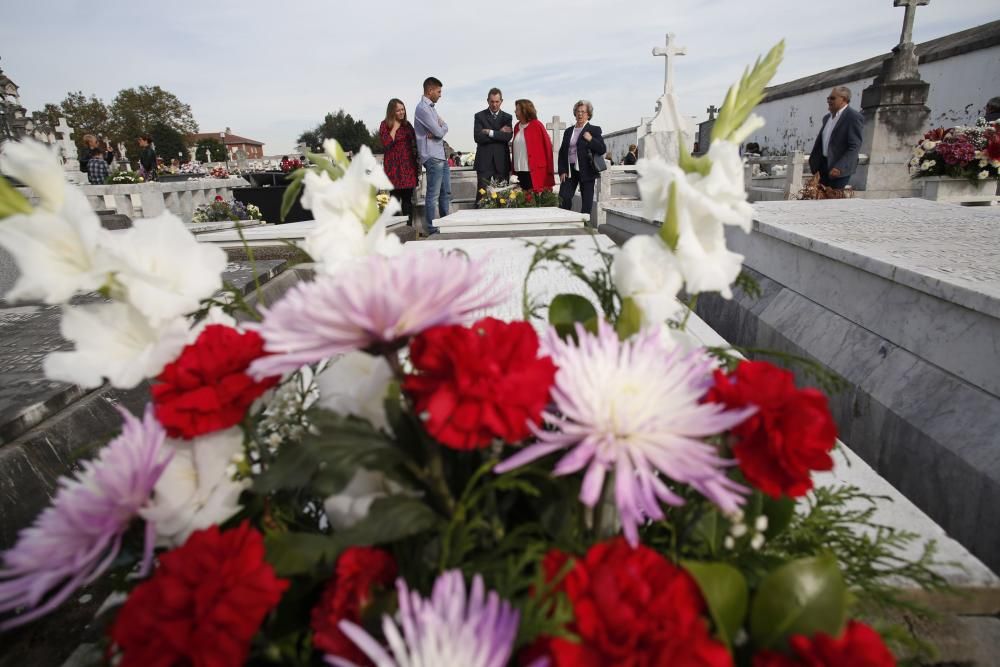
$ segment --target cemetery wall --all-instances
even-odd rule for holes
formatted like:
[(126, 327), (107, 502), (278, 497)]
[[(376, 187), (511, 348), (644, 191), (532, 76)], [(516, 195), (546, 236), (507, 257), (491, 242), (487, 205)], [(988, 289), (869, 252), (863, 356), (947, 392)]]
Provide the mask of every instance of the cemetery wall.
[(610, 133), (604, 135), (605, 144), (616, 164), (620, 164), (628, 150), (629, 145), (638, 143), (638, 126), (632, 127)]
[[(928, 106), (931, 110), (930, 123), (934, 126), (949, 126), (973, 123), (982, 113), (988, 99), (1000, 94), (1000, 20), (991, 24), (919, 45), (921, 78), (930, 84)], [(821, 126), (827, 108), (825, 97), (834, 85), (847, 85), (852, 91), (852, 107), (860, 108), (861, 91), (873, 82), (886, 55), (773, 87), (755, 112), (766, 118), (766, 126), (748, 138), (747, 142), (757, 142), (769, 154), (785, 154), (794, 150), (809, 151)]]

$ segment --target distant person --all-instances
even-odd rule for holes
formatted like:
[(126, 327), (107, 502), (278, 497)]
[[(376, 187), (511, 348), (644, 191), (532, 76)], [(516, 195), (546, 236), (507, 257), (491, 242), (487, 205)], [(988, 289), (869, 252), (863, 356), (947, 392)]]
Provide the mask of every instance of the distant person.
[(624, 165), (635, 165), (638, 159), (637, 154), (637, 144), (629, 144), (628, 151), (625, 156), (623, 162)]
[(415, 131), (408, 119), (405, 105), (401, 100), (394, 98), (388, 102), (385, 119), (380, 123), (379, 134), (385, 151), (383, 166), (386, 174), (394, 186), (390, 194), (401, 202), (403, 215), (408, 217), (407, 224), (412, 226), (412, 204), (413, 192), (418, 182), (420, 167)]
[(858, 165), (864, 121), (863, 115), (849, 106), (851, 95), (850, 89), (844, 86), (837, 86), (832, 89), (827, 99), (829, 113), (824, 116), (820, 132), (816, 139), (809, 158), (810, 169), (813, 175), (818, 173), (822, 184), (835, 189), (842, 189), (847, 186)]
[(88, 182), (92, 185), (101, 185), (105, 183), (109, 175), (109, 170), (108, 165), (103, 147), (97, 146), (91, 150), (87, 171), (88, 177)]
[(590, 123), (593, 113), (593, 106), (588, 100), (580, 100), (573, 106), (573, 113), (576, 123), (565, 130), (560, 147), (558, 160), (561, 183), (559, 195), (561, 208), (570, 210), (577, 187), (579, 187), (582, 201), (581, 213), (589, 214), (592, 208), (595, 182), (599, 175), (593, 164), (593, 155), (601, 156), (607, 151), (600, 127)]
[(1000, 121), (1000, 96), (998, 96), (990, 99), (987, 103), (985, 110), (984, 117), (987, 122), (993, 122)]
[(610, 166), (614, 165), (614, 161), (610, 151), (605, 155), (605, 159), (608, 165), (609, 166)]
[(751, 142), (746, 144), (745, 150), (745, 154), (750, 155), (761, 155), (761, 150), (759, 144), (756, 142)]
[(479, 192), (487, 187), (492, 179), (506, 179), (511, 172), (510, 143), (513, 137), (513, 120), (510, 114), (501, 110), (503, 99), (502, 93), (499, 88), (493, 87), (487, 93), (487, 108), (474, 114), (474, 138), (477, 148), (474, 166), (477, 174), (477, 200), (482, 196)]
[(89, 173), (89, 162), (95, 149), (101, 149), (107, 164), (111, 164), (114, 159), (114, 153), (110, 151), (104, 151), (101, 140), (95, 134), (85, 134), (82, 138), (84, 146), (78, 153), (78, 157), (80, 172)]
[(140, 148), (139, 165), (139, 175), (146, 181), (151, 181), (156, 179), (156, 174), (157, 156), (152, 145), (152, 137), (148, 134), (139, 135), (138, 142)]
[(451, 192), (450, 187), (450, 171), (448, 167), (444, 145), (444, 138), (448, 131), (448, 126), (438, 113), (436, 105), (442, 94), (443, 83), (435, 77), (428, 77), (423, 83), (423, 94), (416, 108), (414, 125), (418, 151), (421, 163), (427, 172), (427, 190), (425, 200), (425, 232), (429, 235), (439, 232), (432, 223), (436, 218), (448, 215)]
[(512, 170), (517, 176), (522, 190), (539, 192), (551, 190), (554, 186), (553, 148), (550, 136), (544, 125), (538, 120), (535, 105), (529, 99), (518, 99), (515, 103), (515, 113), (518, 123), (513, 130), (512, 151)]

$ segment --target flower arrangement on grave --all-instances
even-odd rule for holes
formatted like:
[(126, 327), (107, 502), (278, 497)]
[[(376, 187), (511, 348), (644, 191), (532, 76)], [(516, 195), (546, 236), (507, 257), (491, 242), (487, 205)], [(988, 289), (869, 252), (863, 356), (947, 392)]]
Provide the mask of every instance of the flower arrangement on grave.
[(199, 176), (203, 176), (208, 174), (207, 170), (198, 161), (191, 160), (181, 165), (178, 173)]
[[(524, 320), (506, 322), (480, 314), (507, 299), (509, 287), (464, 253), (406, 252), (385, 227), (400, 205), (393, 198), (380, 214), (376, 194), (392, 186), (367, 146), (350, 161), (334, 140), (290, 177), (289, 190), (318, 221), (304, 243), (316, 273), (264, 308), (219, 298), (225, 253), (196, 240), (170, 212), (113, 235), (102, 228), (79, 190), (66, 186), (56, 154), (38, 143), (8, 143), (0, 167), (39, 193), (37, 208), (0, 179), (0, 240), (22, 271), (7, 297), (63, 305), (62, 332), (74, 349), (51, 353), (44, 363), (47, 377), (85, 387), (152, 385), (150, 402), (141, 415), (122, 410), (123, 431), (61, 482), (50, 505), (0, 558), (0, 631), (45, 617), (96, 577), (113, 572), (127, 596), (108, 611), (107, 655), (118, 664), (307, 665), (425, 665), (467, 667), (502, 665), (893, 665), (894, 657), (875, 627), (857, 620), (858, 605), (902, 605), (887, 578), (940, 586), (926, 556), (916, 564), (900, 561), (894, 550), (913, 536), (871, 526), (859, 489), (814, 487), (813, 473), (833, 468), (836, 430), (821, 390), (797, 387), (792, 374), (766, 361), (745, 361), (729, 348), (704, 348), (687, 333), (679, 293), (717, 292), (729, 299), (743, 258), (726, 248), (724, 226), (752, 227), (738, 145), (763, 122), (751, 113), (782, 57), (780, 44), (730, 89), (706, 156), (681, 155), (680, 164), (641, 159), (636, 166), (645, 214), (663, 223), (658, 236), (634, 236), (590, 273), (565, 254), (568, 244), (536, 243), (529, 273), (554, 262), (581, 280), (593, 298), (563, 293), (542, 304), (523, 288)], [(99, 290), (109, 301), (73, 305), (72, 296)]]
[(105, 180), (105, 184), (113, 185), (118, 184), (128, 184), (143, 183), (144, 179), (138, 173), (125, 170), (116, 170), (116, 171), (108, 175)]
[(482, 196), (477, 204), (477, 208), (491, 209), (506, 208), (547, 207), (555, 207), (559, 205), (559, 199), (557, 194), (549, 190), (541, 191), (526, 191), (515, 185), (509, 185), (505, 182), (495, 183), (491, 182), (490, 188), (481, 188), (478, 193)]
[(228, 171), (226, 167), (220, 165), (212, 168), (208, 174), (211, 178), (225, 179), (230, 177), (230, 173)]
[(1000, 122), (989, 123), (983, 118), (979, 118), (974, 126), (958, 126), (950, 128), (936, 128), (928, 131), (914, 149), (909, 165), (910, 172), (914, 178), (940, 176), (980, 181), (1000, 178)]
[(296, 170), (301, 168), (303, 166), (301, 161), (296, 158), (292, 158), (290, 159), (281, 159), (279, 166), (281, 171), (285, 173), (289, 173)]
[(476, 154), (473, 150), (473, 152), (465, 153), (461, 156), (460, 162), (460, 166), (467, 167), (471, 167), (475, 165), (475, 158)]
[(235, 199), (227, 201), (217, 195), (214, 201), (209, 204), (200, 205), (195, 210), (192, 216), (192, 222), (198, 223), (209, 222), (257, 220), (263, 219), (260, 209), (252, 204), (247, 205), (240, 201)]

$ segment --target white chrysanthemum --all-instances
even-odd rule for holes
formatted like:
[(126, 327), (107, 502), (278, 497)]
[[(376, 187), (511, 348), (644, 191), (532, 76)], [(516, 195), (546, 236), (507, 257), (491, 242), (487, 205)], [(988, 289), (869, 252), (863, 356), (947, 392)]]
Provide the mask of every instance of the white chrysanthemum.
[(914, 148), (913, 153), (915, 157), (919, 159), (920, 158), (924, 157), (925, 153), (923, 149), (918, 146), (918, 147)]
[(987, 170), (983, 170), (978, 173), (977, 176), (979, 180), (984, 180), (988, 178), (989, 178), (990, 174)]
[(69, 352), (55, 352), (48, 355), (43, 364), (45, 375), (51, 379), (72, 383), (87, 388), (99, 387), (106, 378), (116, 388), (133, 388), (145, 379), (159, 374), (165, 365), (176, 357), (187, 343), (188, 328), (186, 320), (180, 318), (166, 322), (154, 328), (139, 311), (124, 302), (64, 307), (60, 328), (63, 337), (75, 344), (76, 350)]
[(199, 243), (175, 214), (167, 212), (155, 218), (136, 220), (132, 228), (115, 234), (107, 244), (117, 271), (116, 280), (125, 290), (124, 299), (144, 314), (154, 326), (174, 318), (197, 310), (201, 300), (211, 296), (222, 287), (221, 275), (227, 263), (225, 252), (212, 245)]
[(156, 484), (152, 501), (139, 513), (147, 520), (155, 524), (158, 545), (173, 547), (182, 545), (192, 532), (222, 523), (240, 511), (239, 496), (249, 484), (249, 480), (232, 480), (228, 468), (235, 458), (243, 453), (243, 433), (236, 427), (203, 435), (191, 441), (167, 440), (173, 451), (173, 457)]
[(612, 268), (613, 281), (620, 295), (633, 299), (642, 312), (643, 324), (661, 323), (679, 314), (683, 308), (676, 298), (683, 284), (683, 279), (674, 255), (657, 235), (636, 235), (629, 239), (615, 257)]

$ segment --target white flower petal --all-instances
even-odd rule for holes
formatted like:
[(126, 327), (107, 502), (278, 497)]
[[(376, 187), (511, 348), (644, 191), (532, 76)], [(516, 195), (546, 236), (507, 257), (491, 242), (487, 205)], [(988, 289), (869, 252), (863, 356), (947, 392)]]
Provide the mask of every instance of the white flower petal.
[(4, 143), (3, 151), (0, 155), (0, 171), (16, 179), (31, 188), (38, 197), (42, 208), (54, 214), (62, 209), (67, 186), (61, 160), (54, 148), (33, 140), (27, 139), (19, 142), (9, 141)]

